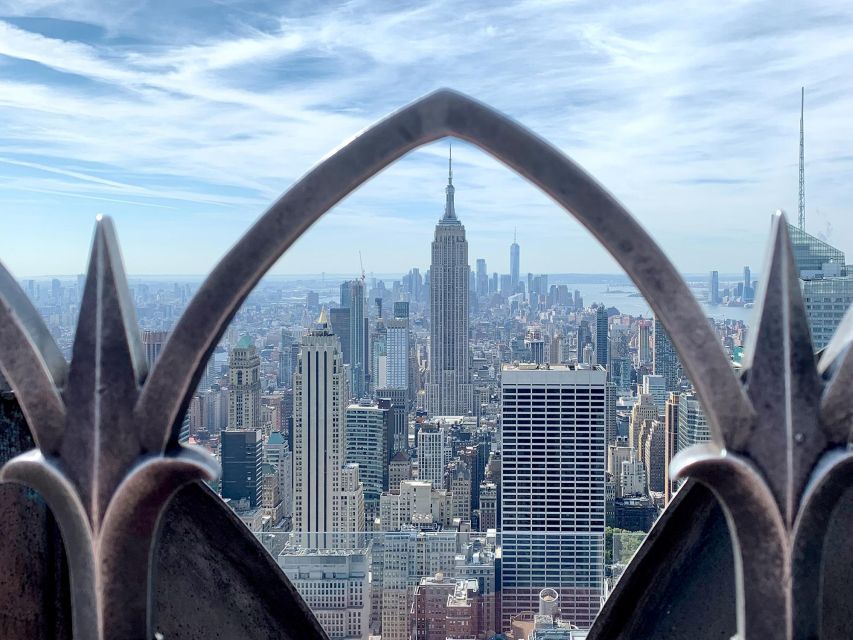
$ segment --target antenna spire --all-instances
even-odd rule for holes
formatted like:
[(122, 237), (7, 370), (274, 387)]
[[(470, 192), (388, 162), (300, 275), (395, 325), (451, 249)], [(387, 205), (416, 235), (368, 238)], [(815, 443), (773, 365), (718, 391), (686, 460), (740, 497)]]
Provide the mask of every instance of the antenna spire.
[(800, 130), (799, 163), (799, 217), (798, 222), (800, 230), (805, 230), (805, 198), (804, 175), (804, 87), (801, 87), (801, 107)]
[(446, 203), (444, 215), (440, 222), (446, 224), (460, 224), (456, 216), (454, 198), (455, 188), (452, 182), (452, 142), (449, 149), (448, 168), (448, 183), (445, 190), (446, 192)]

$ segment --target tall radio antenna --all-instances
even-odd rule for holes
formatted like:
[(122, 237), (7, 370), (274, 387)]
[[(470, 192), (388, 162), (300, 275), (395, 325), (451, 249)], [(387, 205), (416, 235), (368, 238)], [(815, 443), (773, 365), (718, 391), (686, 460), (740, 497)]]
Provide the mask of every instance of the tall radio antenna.
[(805, 230), (805, 199), (804, 176), (804, 120), (803, 116), (804, 110), (804, 87), (801, 87), (801, 108), (800, 131), (799, 162), (799, 217), (798, 221), (800, 230)]

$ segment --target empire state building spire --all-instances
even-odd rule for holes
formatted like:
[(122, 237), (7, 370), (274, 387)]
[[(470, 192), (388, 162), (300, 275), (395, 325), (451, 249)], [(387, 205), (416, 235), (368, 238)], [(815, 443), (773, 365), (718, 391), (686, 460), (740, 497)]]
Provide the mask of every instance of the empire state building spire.
[(446, 203), (444, 215), (441, 221), (442, 224), (460, 224), (456, 216), (454, 199), (455, 189), (452, 182), (452, 144), (451, 144), (449, 153), (448, 170), (448, 184), (446, 188)]

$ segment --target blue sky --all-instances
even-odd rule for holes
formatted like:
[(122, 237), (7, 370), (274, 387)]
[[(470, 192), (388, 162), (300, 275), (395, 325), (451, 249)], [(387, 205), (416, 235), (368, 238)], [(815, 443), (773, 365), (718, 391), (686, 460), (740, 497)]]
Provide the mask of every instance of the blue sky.
[[(204, 274), (262, 211), (296, 179), (340, 143), (385, 114), (439, 86), (455, 87), (509, 114), (563, 149), (615, 194), (653, 234), (683, 272), (736, 271), (745, 263), (760, 268), (771, 211), (781, 207), (796, 217), (799, 87), (806, 85), (807, 227), (853, 255), (853, 7), (850, 3), (706, 2), (382, 2), (375, 0), (320, 4), (316, 2), (0, 0), (0, 260), (18, 276), (76, 273), (84, 269), (94, 216), (104, 213), (115, 217), (129, 273), (143, 274)], [(393, 272), (428, 264), (432, 229), (443, 208), (447, 145), (444, 141), (416, 151), (381, 174), (320, 221), (276, 266), (275, 273), (357, 272), (360, 249), (368, 271)], [(457, 211), (468, 231), (471, 258), (486, 257), (490, 271), (508, 271), (508, 244), (517, 226), (524, 272), (612, 272), (617, 267), (588, 234), (536, 190), (479, 151), (461, 144), (454, 146)]]

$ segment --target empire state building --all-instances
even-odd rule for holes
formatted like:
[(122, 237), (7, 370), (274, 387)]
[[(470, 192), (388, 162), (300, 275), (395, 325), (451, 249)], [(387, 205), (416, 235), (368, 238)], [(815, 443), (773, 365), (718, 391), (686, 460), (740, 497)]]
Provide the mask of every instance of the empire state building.
[(430, 371), (426, 397), (427, 410), (430, 415), (464, 415), (472, 412), (472, 390), (469, 355), (469, 280), (468, 247), (464, 227), (456, 216), (454, 201), (454, 187), (452, 181), (452, 156), (449, 162), (449, 174), (444, 215), (436, 226), (432, 250), (430, 277), (430, 312), (431, 316)]

